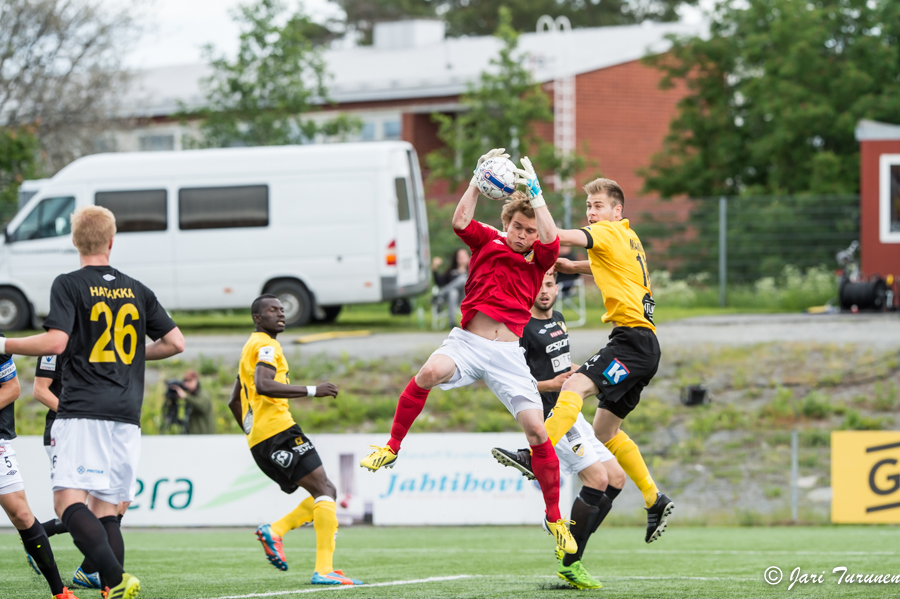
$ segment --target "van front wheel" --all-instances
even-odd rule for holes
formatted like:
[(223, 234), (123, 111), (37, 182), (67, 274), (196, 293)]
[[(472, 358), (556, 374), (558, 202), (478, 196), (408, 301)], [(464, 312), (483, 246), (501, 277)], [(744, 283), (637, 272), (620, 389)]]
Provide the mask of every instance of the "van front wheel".
[(278, 298), (284, 306), (286, 327), (297, 327), (306, 325), (312, 317), (312, 299), (306, 288), (301, 284), (289, 281), (281, 281), (272, 285), (267, 291)]
[(0, 288), (0, 330), (5, 331), (17, 331), (26, 329), (30, 321), (30, 306), (26, 299), (18, 290), (11, 288)]

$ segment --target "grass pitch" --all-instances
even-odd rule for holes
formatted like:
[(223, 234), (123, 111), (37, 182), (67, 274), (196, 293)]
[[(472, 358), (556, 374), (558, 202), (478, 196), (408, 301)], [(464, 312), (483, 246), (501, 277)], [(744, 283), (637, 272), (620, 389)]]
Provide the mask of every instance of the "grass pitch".
[[(683, 528), (679, 528), (676, 519), (663, 538), (649, 546), (644, 544), (642, 528), (600, 528), (586, 551), (585, 566), (605, 585), (598, 591), (576, 591), (557, 579), (552, 540), (537, 527), (454, 527), (408, 528), (342, 527), (334, 566), (374, 586), (329, 588), (308, 585), (314, 563), (314, 531), (308, 527), (288, 534), (285, 544), (290, 569), (285, 573), (270, 567), (252, 530), (125, 530), (127, 570), (143, 580), (142, 599), (192, 599), (318, 596), (336, 592), (345, 598), (464, 597), (553, 597), (590, 594), (611, 598), (668, 598), (705, 597), (721, 599), (753, 597), (900, 597), (900, 583), (839, 583), (833, 568), (846, 567), (848, 574), (886, 574), (900, 577), (900, 527)], [(45, 599), (50, 595), (44, 582), (28, 568), (17, 534), (6, 528), (0, 535), (0, 599)], [(52, 539), (64, 581), (80, 563), (80, 555), (67, 535)], [(806, 574), (824, 575), (822, 583), (798, 583), (788, 592), (792, 570), (798, 567)], [(773, 565), (782, 571), (785, 579), (775, 586), (764, 582), (764, 572)], [(76, 591), (81, 599), (98, 596), (96, 591)]]

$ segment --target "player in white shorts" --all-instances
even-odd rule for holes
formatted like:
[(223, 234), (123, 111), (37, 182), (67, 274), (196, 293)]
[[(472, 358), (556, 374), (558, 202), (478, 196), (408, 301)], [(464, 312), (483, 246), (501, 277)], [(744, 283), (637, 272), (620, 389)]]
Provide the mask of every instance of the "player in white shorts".
[[(625, 474), (610, 451), (596, 437), (590, 424), (579, 414), (574, 425), (554, 447), (564, 473), (571, 475), (577, 474), (584, 486), (573, 504), (571, 514), (572, 522), (571, 531), (578, 545), (578, 552), (560, 557), (557, 574), (576, 588), (600, 588), (601, 584), (586, 571), (581, 560), (587, 542), (611, 509), (613, 499), (620, 493), (625, 481)], [(561, 386), (574, 371), (571, 364), (569, 339), (565, 321), (561, 313), (552, 309), (559, 291), (554, 271), (545, 274), (541, 288), (531, 309), (532, 317), (526, 326), (520, 343), (532, 375), (537, 379), (546, 419), (556, 404)], [(516, 468), (529, 478), (533, 478), (532, 457), (528, 449), (511, 451), (495, 447), (491, 452), (499, 462)]]
[(0, 351), (0, 416), (0, 504), (19, 533), (30, 563), (46, 580), (55, 599), (78, 599), (62, 583), (48, 537), (42, 525), (34, 516), (27, 502), (24, 487), (24, 482), (11, 441), (16, 438), (15, 425), (15, 401), (21, 393), (16, 368), (11, 356)]
[[(532, 449), (534, 474), (540, 485), (546, 509), (543, 527), (566, 553), (575, 553), (576, 545), (559, 511), (559, 462), (544, 428), (541, 400), (518, 345), (524, 327), (530, 317), (529, 310), (540, 287), (544, 272), (555, 264), (559, 242), (544, 231), (556, 227), (541, 195), (537, 178), (527, 158), (522, 158), (526, 170), (518, 171), (529, 193), (514, 192), (504, 206), (501, 216), (506, 235), (473, 219), (479, 192), (477, 186), (478, 169), (455, 211), (452, 223), (455, 232), (472, 252), (460, 325), (430, 357), (400, 395), (388, 443), (385, 447), (375, 446), (375, 450), (361, 461), (361, 466), (373, 470), (394, 465), (402, 441), (424, 406), (429, 392), (435, 385), (446, 390), (483, 380), (520, 424)], [(478, 162), (499, 156), (509, 157), (501, 149), (488, 152)]]
[[(140, 416), (143, 397), (145, 360), (165, 359), (184, 350), (184, 337), (149, 288), (108, 264), (116, 229), (114, 214), (105, 208), (91, 205), (78, 208), (72, 215), (72, 240), (80, 256), (81, 269), (57, 277), (50, 290), (50, 312), (43, 324), (47, 333), (15, 339), (0, 339), (0, 353), (37, 356), (64, 355), (66, 363), (62, 375), (62, 389), (56, 417), (51, 430), (53, 492), (56, 512), (78, 548), (99, 571), (108, 598), (112, 599), (132, 599), (140, 593), (140, 580), (124, 571), (125, 548), (117, 516), (117, 503), (132, 500), (140, 449)], [(147, 335), (154, 341), (145, 344)]]

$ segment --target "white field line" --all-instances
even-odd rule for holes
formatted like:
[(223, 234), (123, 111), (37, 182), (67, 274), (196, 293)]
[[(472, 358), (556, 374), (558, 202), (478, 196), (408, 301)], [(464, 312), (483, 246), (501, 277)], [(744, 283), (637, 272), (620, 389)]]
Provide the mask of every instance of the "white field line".
[(345, 585), (320, 587), (322, 588), (302, 589), (261, 593), (256, 593), (241, 595), (233, 595), (210, 598), (211, 599), (246, 599), (262, 597), (271, 597), (339, 590), (357, 588), (368, 588), (406, 585), (448, 581), (472, 578), (475, 576), (469, 575), (455, 575), (451, 576), (386, 582), (360, 585), (360, 586)]

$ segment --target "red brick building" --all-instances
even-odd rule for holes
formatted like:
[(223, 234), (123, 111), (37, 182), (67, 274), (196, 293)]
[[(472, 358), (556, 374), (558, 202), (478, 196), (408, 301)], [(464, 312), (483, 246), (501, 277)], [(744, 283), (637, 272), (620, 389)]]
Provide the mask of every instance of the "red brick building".
[(857, 126), (856, 137), (860, 144), (860, 246), (861, 268), (865, 276), (875, 275), (900, 277), (900, 125), (889, 124), (863, 120)]

